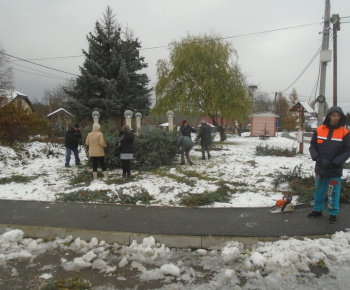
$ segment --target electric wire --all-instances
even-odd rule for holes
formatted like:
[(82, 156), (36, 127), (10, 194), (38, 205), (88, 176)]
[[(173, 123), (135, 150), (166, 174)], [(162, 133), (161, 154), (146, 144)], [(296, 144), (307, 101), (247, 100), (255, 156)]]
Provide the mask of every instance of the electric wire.
[[(31, 62), (31, 61), (36, 60), (34, 61), (42, 60), (59, 59), (74, 58), (83, 57), (84, 55), (69, 56), (59, 57), (45, 58), (27, 59), (29, 60), (22, 59), (18, 57), (13, 56), (0, 51), (3, 54), (16, 59), (18, 61), (23, 61), (36, 65), (49, 69), (68, 74), (75, 76), (79, 76), (78, 75), (66, 72), (46, 66)], [(288, 27), (282, 28), (263, 31), (259, 32), (243, 34), (239, 35), (224, 37), (216, 38), (216, 40), (229, 39), (233, 38), (237, 38), (262, 34), (280, 31), (285, 30), (298, 28), (312, 25), (319, 24), (320, 23), (308, 23), (310, 24), (306, 24)], [(286, 91), (292, 86), (296, 83), (309, 67), (315, 59), (320, 52), (321, 48), (319, 48), (319, 49), (307, 65), (291, 85), (286, 88), (286, 89), (282, 91), (282, 93)], [(142, 48), (139, 50), (150, 50), (163, 48), (167, 48), (170, 46), (168, 45), (164, 46), (158, 46), (146, 48)], [(349, 18), (350, 16), (346, 16), (348, 17), (341, 17), (344, 18)], [(202, 41), (200, 42), (204, 42), (206, 41)], [(19, 71), (21, 70), (16, 70)], [(30, 72), (25, 72), (28, 73)]]
[[(57, 79), (66, 80), (68, 80), (68, 78), (61, 77), (56, 75), (45, 72), (38, 70), (28, 67), (12, 62), (8, 62), (11, 63), (13, 65), (21, 67), (35, 71), (41, 73), (45, 74), (49, 76), (51, 76)], [(24, 72), (22, 71), (17, 69), (17, 71), (19, 71)], [(26, 72), (29, 73), (30, 75), (30, 72)], [(36, 75), (38, 75), (37, 73)]]
[(317, 51), (313, 57), (312, 58), (307, 65), (298, 76), (287, 88), (282, 91), (283, 94), (286, 91), (296, 83), (305, 72), (310, 66), (319, 54), (321, 50), (322, 46), (317, 50)]
[(46, 66), (35, 63), (32, 62), (28, 60), (22, 59), (18, 57), (10, 55), (1, 51), (0, 52), (0, 53), (9, 57), (10, 57), (24, 61), (29, 63), (43, 67), (49, 69), (57, 71), (63, 73), (75, 76), (79, 76), (78, 75), (70, 73), (60, 70), (56, 69)]
[(67, 80), (69, 79), (65, 79), (56, 77), (52, 77), (45, 75), (35, 73), (31, 72), (29, 72), (21, 70), (14, 68), (15, 71), (20, 71), (18, 72), (26, 73), (39, 76), (50, 78), (60, 80)]
[[(312, 63), (316, 58), (319, 54), (322, 48), (322, 46), (321, 46), (313, 57), (307, 65), (299, 75), (290, 86), (289, 86), (284, 90), (281, 92), (284, 93), (286, 91), (297, 82), (300, 78), (310, 66)], [(332, 32), (331, 30), (329, 37), (329, 44), (332, 43), (333, 30)]]

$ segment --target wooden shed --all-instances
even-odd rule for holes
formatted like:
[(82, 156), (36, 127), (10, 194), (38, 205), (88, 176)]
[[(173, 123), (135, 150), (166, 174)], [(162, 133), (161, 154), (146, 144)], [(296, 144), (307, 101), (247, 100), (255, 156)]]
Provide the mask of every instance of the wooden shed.
[(261, 135), (274, 137), (275, 135), (276, 137), (276, 123), (279, 116), (271, 112), (259, 112), (261, 113), (256, 113), (252, 115), (251, 116), (251, 136), (261, 136)]
[(51, 137), (61, 138), (65, 136), (66, 131), (68, 130), (69, 126), (73, 124), (74, 118), (74, 116), (63, 108), (61, 108), (47, 115), (50, 124), (52, 135)]

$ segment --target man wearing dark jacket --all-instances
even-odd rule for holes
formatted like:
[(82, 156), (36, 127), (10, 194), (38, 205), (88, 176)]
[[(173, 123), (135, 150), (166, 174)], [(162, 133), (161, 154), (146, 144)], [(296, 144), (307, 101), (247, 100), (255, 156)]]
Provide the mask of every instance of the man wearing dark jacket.
[(202, 160), (205, 160), (205, 152), (207, 152), (208, 158), (209, 160), (211, 156), (209, 150), (209, 146), (210, 146), (212, 141), (211, 134), (211, 126), (204, 121), (206, 120), (202, 120), (202, 123), (199, 131), (198, 140), (200, 139), (201, 141), (200, 140), (202, 155)]
[(80, 144), (81, 146), (81, 133), (79, 129), (79, 123), (78, 125), (77, 123), (72, 126), (74, 127), (69, 128), (66, 133), (65, 138), (66, 156), (65, 167), (70, 167), (71, 152), (73, 151), (75, 159), (75, 164), (79, 166), (80, 165), (82, 165), (80, 161), (78, 149), (78, 145)]
[(314, 206), (313, 210), (307, 217), (321, 217), (327, 193), (327, 205), (330, 216), (328, 221), (332, 224), (336, 222), (339, 211), (339, 204), (341, 184), (341, 178), (343, 169), (343, 165), (350, 156), (350, 136), (349, 131), (345, 128), (346, 118), (341, 108), (336, 106), (329, 109), (322, 125), (317, 128), (311, 140), (309, 150), (313, 161), (316, 161), (315, 169), (316, 187), (314, 197)]
[(195, 133), (196, 131), (193, 127), (188, 124), (187, 120), (183, 120), (182, 124), (180, 128), (180, 132), (181, 132), (183, 136), (186, 136), (190, 138), (191, 140), (191, 133)]

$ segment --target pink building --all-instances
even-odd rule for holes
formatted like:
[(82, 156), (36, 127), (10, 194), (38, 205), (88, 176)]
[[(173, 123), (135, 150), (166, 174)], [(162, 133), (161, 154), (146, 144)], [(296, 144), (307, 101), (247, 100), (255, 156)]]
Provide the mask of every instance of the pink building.
[(262, 113), (258, 113), (251, 115), (251, 136), (255, 136), (266, 135), (273, 137), (276, 136), (276, 123), (279, 116), (271, 112), (260, 112)]

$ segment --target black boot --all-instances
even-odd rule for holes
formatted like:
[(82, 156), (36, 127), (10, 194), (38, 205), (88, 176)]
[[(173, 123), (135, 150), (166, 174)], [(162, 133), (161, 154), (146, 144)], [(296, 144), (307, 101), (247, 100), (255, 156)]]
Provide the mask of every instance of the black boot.
[(314, 211), (313, 211), (309, 214), (308, 215), (309, 218), (319, 217), (323, 216), (322, 212)]

